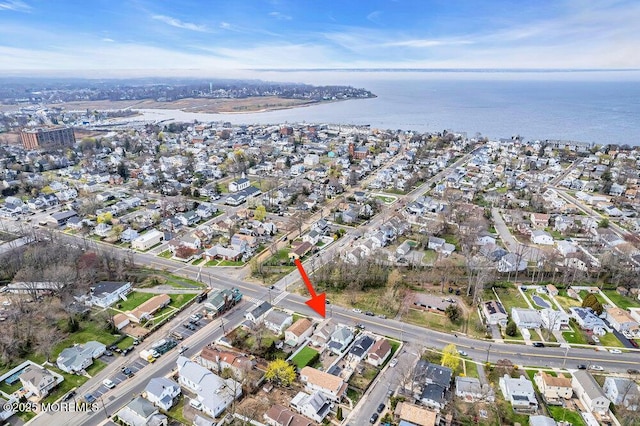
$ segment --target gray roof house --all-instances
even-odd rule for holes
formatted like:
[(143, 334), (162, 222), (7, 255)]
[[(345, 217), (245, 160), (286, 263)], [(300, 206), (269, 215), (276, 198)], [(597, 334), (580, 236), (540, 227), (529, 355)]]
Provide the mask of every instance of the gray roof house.
[(269, 303), (265, 301), (260, 304), (254, 307), (250, 310), (245, 313), (245, 318), (255, 323), (263, 320), (266, 315), (273, 306)]
[(168, 411), (174, 404), (177, 398), (181, 393), (181, 387), (175, 382), (165, 377), (156, 377), (151, 379), (145, 388), (144, 393), (145, 397), (152, 403), (163, 410)]
[(420, 400), (423, 404), (431, 408), (438, 409), (442, 409), (446, 404), (445, 392), (450, 388), (453, 371), (449, 368), (430, 363), (426, 361), (420, 360), (416, 365), (414, 373), (414, 382), (421, 391), (419, 394), (415, 395), (416, 399)]
[(366, 355), (375, 342), (375, 340), (368, 335), (364, 335), (359, 337), (351, 348), (347, 356), (352, 359), (362, 360)]
[(24, 389), (40, 398), (47, 396), (52, 389), (58, 384), (57, 380), (49, 370), (33, 365), (31, 365), (24, 369), (22, 373), (19, 377), (19, 379), (22, 384)]
[(511, 403), (513, 410), (531, 412), (537, 410), (538, 406), (538, 403), (532, 382), (524, 376), (520, 376), (517, 378), (512, 378), (508, 375), (505, 375), (499, 379), (499, 385), (504, 397), (507, 402)]
[(572, 387), (575, 393), (587, 410), (604, 414), (608, 411), (610, 402), (602, 389), (591, 374), (585, 370), (579, 370), (573, 373), (572, 383)]
[(150, 402), (139, 395), (116, 413), (118, 419), (126, 425), (131, 426), (167, 426), (167, 417), (159, 413), (158, 409)]
[(218, 417), (234, 400), (242, 395), (242, 388), (241, 384), (230, 378), (225, 380), (205, 368), (183, 356), (180, 356), (177, 361), (179, 377), (179, 383), (193, 392), (197, 395), (197, 399), (202, 405), (202, 411), (213, 417)]
[(95, 306), (106, 308), (119, 300), (131, 290), (131, 282), (120, 282), (102, 281), (97, 283), (91, 290), (90, 299), (90, 303)]
[(529, 426), (557, 426), (557, 422), (553, 419), (549, 417), (541, 415), (537, 415), (535, 416), (530, 416), (529, 419)]
[(289, 327), (292, 323), (293, 319), (292, 315), (283, 311), (277, 310), (270, 310), (264, 318), (264, 323), (267, 328), (273, 332), (277, 334), (283, 333), (285, 329)]
[(322, 392), (318, 391), (310, 395), (303, 392), (300, 392), (291, 400), (290, 405), (299, 413), (313, 420), (318, 423), (322, 423), (331, 410), (333, 404)]
[(106, 348), (104, 344), (96, 341), (89, 341), (83, 345), (77, 344), (72, 347), (64, 349), (59, 355), (56, 361), (57, 367), (68, 373), (72, 374), (81, 372), (92, 364), (94, 359), (100, 357), (105, 352)]
[(466, 402), (475, 402), (479, 401), (484, 402), (495, 402), (495, 395), (490, 385), (486, 384), (481, 384), (478, 378), (457, 376), (455, 382), (456, 396), (462, 399)]
[(608, 399), (615, 405), (622, 405), (626, 408), (632, 411), (637, 411), (640, 404), (640, 391), (637, 384), (632, 380), (626, 378), (616, 377), (606, 377), (603, 386), (603, 390)]
[(330, 340), (327, 345), (330, 350), (336, 354), (340, 354), (344, 351), (354, 338), (353, 332), (346, 327), (339, 327), (330, 335)]

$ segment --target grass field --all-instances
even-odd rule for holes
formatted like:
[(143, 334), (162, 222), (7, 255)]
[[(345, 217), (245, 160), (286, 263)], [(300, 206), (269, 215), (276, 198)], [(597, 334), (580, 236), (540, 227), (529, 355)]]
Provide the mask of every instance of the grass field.
[(169, 306), (177, 309), (181, 309), (184, 305), (188, 303), (197, 296), (197, 294), (187, 293), (183, 294), (172, 294), (171, 297), (171, 301), (169, 304)]
[(306, 366), (310, 364), (314, 357), (318, 356), (318, 351), (315, 350), (307, 346), (305, 347), (292, 358), (291, 362), (296, 365), (299, 370)]
[(603, 293), (614, 303), (620, 308), (624, 309), (633, 308), (639, 308), (640, 304), (638, 300), (635, 300), (629, 297), (624, 296), (620, 295), (617, 291), (613, 290), (604, 290)]
[(106, 330), (105, 330), (103, 326), (94, 321), (80, 321), (80, 330), (70, 335), (56, 344), (53, 349), (51, 359), (55, 360), (56, 358), (63, 349), (67, 348), (79, 343), (81, 344), (90, 341), (98, 341), (108, 346), (114, 343), (120, 335), (113, 335)]
[(618, 347), (624, 347), (624, 346), (613, 333), (608, 333), (603, 336), (599, 337), (601, 345), (605, 346)]
[[(527, 308), (529, 307), (527, 303), (520, 294), (517, 289), (513, 288), (502, 288), (496, 287), (495, 290), (498, 296), (502, 302), (507, 312), (510, 312), (512, 307), (521, 308)], [(487, 290), (484, 295), (490, 300), (495, 297), (492, 290)]]
[(118, 303), (120, 311), (129, 311), (133, 310), (140, 305), (155, 296), (155, 294), (138, 292), (133, 291), (126, 295), (127, 300), (119, 301)]
[(158, 255), (158, 256), (164, 258), (168, 259), (172, 258), (173, 254), (170, 250), (166, 250), (159, 254)]
[(559, 421), (566, 421), (575, 426), (586, 426), (586, 424), (583, 420), (579, 413), (571, 410), (566, 409), (560, 406), (549, 406), (548, 409), (550, 414), (554, 420)]
[(568, 343), (573, 344), (587, 344), (587, 338), (585, 333), (581, 330), (574, 324), (572, 324), (573, 330), (570, 332), (562, 332), (563, 336)]

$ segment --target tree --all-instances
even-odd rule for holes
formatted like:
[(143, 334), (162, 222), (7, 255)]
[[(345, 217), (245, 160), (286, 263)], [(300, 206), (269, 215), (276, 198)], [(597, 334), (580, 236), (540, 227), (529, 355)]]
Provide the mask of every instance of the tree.
[(118, 164), (117, 169), (117, 174), (121, 176), (123, 180), (126, 180), (129, 176), (129, 172), (127, 166), (122, 161)]
[(342, 421), (344, 417), (343, 416), (342, 406), (338, 406), (336, 416), (337, 420)]
[(455, 304), (449, 304), (445, 310), (445, 313), (451, 322), (455, 322), (459, 319), (461, 315), (461, 311), (459, 307)]
[(599, 220), (598, 227), (601, 228), (608, 228), (609, 226), (609, 220), (607, 218), (603, 218), (600, 222)]
[(460, 357), (457, 350), (456, 346), (453, 344), (448, 344), (443, 350), (441, 364), (446, 367), (451, 368), (454, 372), (460, 365)]
[(264, 205), (259, 205), (256, 209), (254, 213), (254, 219), (261, 222), (267, 217), (267, 214), (266, 209)]
[(583, 300), (582, 305), (582, 307), (586, 308), (590, 308), (598, 315), (602, 314), (603, 308), (603, 307), (594, 294), (589, 293)]
[(265, 379), (274, 383), (281, 386), (288, 386), (294, 381), (296, 377), (296, 373), (294, 367), (284, 360), (276, 359), (268, 364), (265, 374)]
[(510, 320), (508, 321), (506, 328), (505, 333), (509, 336), (513, 337), (517, 335), (517, 326), (514, 321)]

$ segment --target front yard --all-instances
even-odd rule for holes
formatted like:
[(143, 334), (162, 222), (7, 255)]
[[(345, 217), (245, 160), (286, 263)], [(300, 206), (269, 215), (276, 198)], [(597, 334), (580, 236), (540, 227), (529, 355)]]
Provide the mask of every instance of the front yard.
[(127, 300), (122, 300), (117, 303), (116, 306), (118, 309), (124, 312), (131, 311), (133, 310), (143, 303), (155, 296), (155, 294), (151, 293), (147, 293), (132, 291), (126, 295)]

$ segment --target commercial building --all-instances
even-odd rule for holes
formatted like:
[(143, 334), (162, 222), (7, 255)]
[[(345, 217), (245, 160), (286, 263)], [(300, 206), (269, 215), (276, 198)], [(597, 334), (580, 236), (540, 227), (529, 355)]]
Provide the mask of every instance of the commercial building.
[(64, 127), (46, 129), (42, 128), (30, 130), (23, 130), (21, 133), (21, 140), (25, 149), (33, 150), (38, 149), (57, 148), (62, 147), (73, 146), (76, 142), (73, 128)]

